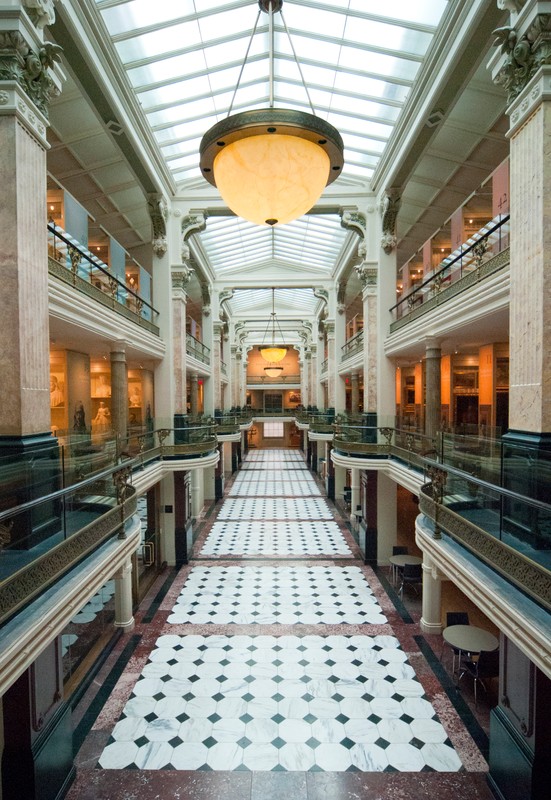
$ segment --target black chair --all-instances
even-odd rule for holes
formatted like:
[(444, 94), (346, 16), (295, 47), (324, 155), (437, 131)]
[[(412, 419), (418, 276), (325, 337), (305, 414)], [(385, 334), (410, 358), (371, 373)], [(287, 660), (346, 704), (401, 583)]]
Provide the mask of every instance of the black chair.
[(413, 587), (417, 593), (416, 586), (422, 584), (422, 566), (419, 564), (405, 564), (402, 572), (400, 589), (399, 592), (401, 599), (403, 599), (403, 591), (405, 586), (409, 585)]
[[(392, 556), (399, 555), (405, 555), (409, 554), (409, 548), (406, 546), (393, 546), (392, 551)], [(398, 577), (401, 573), (401, 568), (393, 564), (391, 565), (391, 573), (392, 581), (396, 584)]]
[[(468, 612), (447, 612), (446, 617), (446, 628), (455, 625), (469, 625), (469, 617)], [(456, 663), (456, 659), (461, 653), (460, 649), (448, 645), (452, 651), (452, 674), (455, 675), (456, 669), (455, 665)], [(440, 657), (440, 661), (442, 661), (444, 646), (447, 642), (443, 641)]]
[(475, 710), (477, 707), (477, 684), (480, 683), (484, 690), (487, 691), (484, 680), (489, 680), (499, 676), (499, 664), (500, 658), (499, 649), (492, 651), (482, 651), (479, 655), (477, 660), (468, 659), (462, 660), (459, 681), (466, 674), (472, 675), (474, 682), (474, 690)]

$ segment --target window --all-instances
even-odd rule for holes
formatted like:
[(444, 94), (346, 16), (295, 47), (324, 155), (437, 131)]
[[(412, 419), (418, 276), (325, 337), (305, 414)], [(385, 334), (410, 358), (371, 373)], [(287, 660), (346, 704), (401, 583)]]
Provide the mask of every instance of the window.
[(284, 438), (284, 422), (265, 422), (264, 427), (263, 434), (264, 438)]

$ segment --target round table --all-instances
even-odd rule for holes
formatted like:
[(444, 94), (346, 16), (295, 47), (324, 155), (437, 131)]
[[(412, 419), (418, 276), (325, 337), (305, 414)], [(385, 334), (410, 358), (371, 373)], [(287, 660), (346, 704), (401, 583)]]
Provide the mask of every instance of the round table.
[(389, 559), (392, 569), (392, 576), (395, 583), (399, 570), (403, 569), (406, 564), (413, 565), (417, 565), (422, 564), (422, 558), (417, 556), (405, 554), (392, 555)]
[(499, 643), (497, 638), (491, 633), (483, 629), (470, 625), (454, 625), (448, 627), (443, 630), (443, 637), (447, 644), (464, 652), (473, 653), (479, 653), (482, 651), (492, 651), (498, 648)]

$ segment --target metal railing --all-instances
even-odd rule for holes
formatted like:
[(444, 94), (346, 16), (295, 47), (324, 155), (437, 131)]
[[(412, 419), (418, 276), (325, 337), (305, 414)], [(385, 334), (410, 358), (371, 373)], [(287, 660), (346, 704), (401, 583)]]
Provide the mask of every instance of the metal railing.
[(352, 356), (363, 349), (364, 335), (363, 329), (354, 334), (355, 335), (345, 342), (341, 349), (342, 353), (341, 358), (341, 362)]
[(198, 340), (188, 332), (186, 334), (186, 353), (192, 356), (198, 360), (210, 366), (210, 348)]
[(105, 263), (88, 251), (85, 247), (59, 227), (52, 223), (48, 223), (48, 247), (50, 271), (62, 280), (98, 300), (104, 305), (147, 328), (158, 335), (159, 329), (155, 323), (159, 313), (152, 305), (113, 274)]
[(443, 260), (433, 274), (416, 286), (398, 301), (390, 310), (393, 315), (394, 320), (398, 320), (414, 311), (427, 302), (443, 293), (446, 288), (459, 281), (468, 274), (481, 270), (483, 264), (506, 249), (509, 245), (509, 215), (500, 215)]
[(249, 386), (260, 385), (281, 384), (299, 386), (300, 384), (300, 374), (289, 374), (285, 375), (283, 374), (277, 377), (270, 377), (264, 374), (259, 374), (257, 375), (247, 375), (246, 382)]

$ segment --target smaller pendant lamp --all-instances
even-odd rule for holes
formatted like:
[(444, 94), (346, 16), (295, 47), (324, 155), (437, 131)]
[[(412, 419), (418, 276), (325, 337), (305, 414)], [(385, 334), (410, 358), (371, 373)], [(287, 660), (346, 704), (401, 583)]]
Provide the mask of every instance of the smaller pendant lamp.
[[(266, 331), (264, 335), (263, 342), (260, 348), (260, 355), (270, 364), (264, 370), (265, 374), (271, 377), (278, 377), (283, 370), (283, 366), (277, 366), (277, 362), (281, 361), (285, 356), (288, 349), (284, 346), (276, 346), (275, 341), (275, 329), (277, 325), (282, 342), (283, 340), (283, 334), (276, 318), (275, 307), (275, 289), (272, 287), (272, 310)], [(264, 342), (270, 333), (271, 344), (264, 345)]]
[[(273, 13), (280, 12), (312, 110), (313, 106), (281, 10), (283, 0), (259, 0), (260, 11), (250, 41), (255, 34), (261, 10), (269, 14), (270, 107), (266, 109), (246, 111), (231, 116), (232, 101), (228, 117), (213, 126), (204, 134), (200, 146), (200, 166), (203, 177), (216, 187), (231, 210), (237, 215), (256, 224), (272, 226), (289, 222), (308, 212), (317, 201), (326, 186), (338, 177), (343, 167), (343, 144), (341, 136), (332, 125), (310, 113), (289, 109), (277, 109), (273, 107), (274, 51)], [(238, 89), (244, 62), (234, 94)]]

